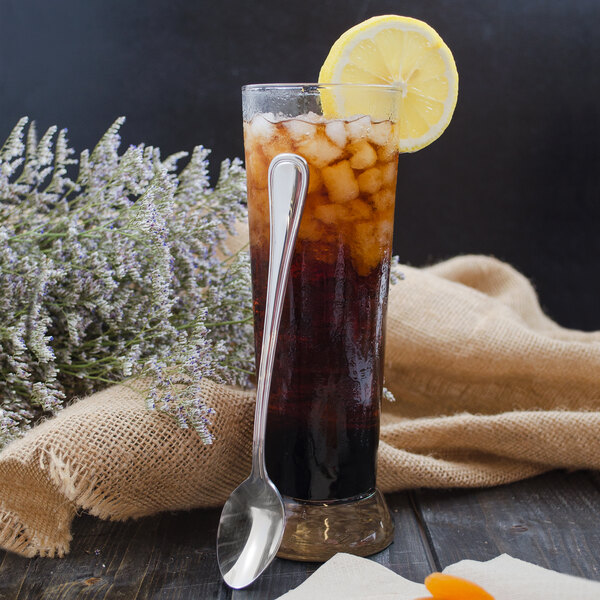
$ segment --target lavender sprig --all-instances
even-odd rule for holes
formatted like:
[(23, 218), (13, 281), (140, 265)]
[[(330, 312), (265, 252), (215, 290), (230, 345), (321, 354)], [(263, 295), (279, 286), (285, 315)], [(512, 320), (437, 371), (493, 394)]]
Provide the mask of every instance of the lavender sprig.
[[(246, 251), (229, 257), (223, 243), (237, 220), (245, 220), (245, 175), (239, 160), (223, 161), (217, 186), (210, 188), (208, 176), (208, 150), (198, 146), (181, 172), (177, 172), (179, 162), (187, 153), (179, 153), (162, 160), (159, 149), (141, 144), (119, 153), (121, 118), (114, 123), (91, 152), (84, 150), (77, 161), (67, 143), (66, 130), (49, 129), (38, 141), (34, 124), (23, 118), (17, 124), (0, 150), (0, 447), (26, 430), (40, 415), (56, 412), (69, 400), (138, 374), (152, 375), (154, 383), (148, 393), (148, 406), (171, 413), (184, 426), (196, 428), (206, 441), (211, 441), (207, 426), (212, 410), (203, 403), (199, 389), (203, 378), (245, 385), (253, 365), (249, 261)], [(78, 173), (70, 177), (78, 163)]]

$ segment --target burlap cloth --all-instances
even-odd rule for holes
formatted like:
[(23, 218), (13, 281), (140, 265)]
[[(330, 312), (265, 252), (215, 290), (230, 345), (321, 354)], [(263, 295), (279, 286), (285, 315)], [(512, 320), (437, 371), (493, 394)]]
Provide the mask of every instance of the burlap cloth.
[[(386, 492), (419, 486), (489, 486), (528, 477), (553, 468), (600, 468), (600, 333), (585, 333), (563, 329), (542, 314), (535, 292), (527, 280), (508, 265), (487, 257), (463, 256), (426, 269), (403, 268), (407, 278), (390, 289), (386, 358), (386, 385), (396, 395), (396, 403), (384, 401), (378, 473), (379, 486)], [(205, 382), (205, 401), (216, 409), (213, 426), (217, 441), (206, 447), (195, 432), (180, 429), (170, 417), (146, 410), (138, 386), (117, 386), (79, 401), (4, 449), (0, 456), (0, 546), (25, 555), (63, 555), (69, 549), (71, 520), (81, 508), (99, 517), (119, 520), (169, 510), (220, 505), (249, 471), (253, 413), (253, 394)]]

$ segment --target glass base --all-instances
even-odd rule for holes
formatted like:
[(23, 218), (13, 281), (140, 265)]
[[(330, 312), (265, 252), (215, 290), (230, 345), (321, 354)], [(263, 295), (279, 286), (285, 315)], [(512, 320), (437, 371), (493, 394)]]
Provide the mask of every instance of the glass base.
[(375, 489), (367, 494), (352, 498), (327, 502), (303, 501), (283, 496), (286, 518), (286, 524), (282, 542), (277, 556), (291, 560), (324, 562), (340, 551), (360, 556), (368, 556), (382, 550), (393, 542), (394, 525), (384, 498), (379, 490)]

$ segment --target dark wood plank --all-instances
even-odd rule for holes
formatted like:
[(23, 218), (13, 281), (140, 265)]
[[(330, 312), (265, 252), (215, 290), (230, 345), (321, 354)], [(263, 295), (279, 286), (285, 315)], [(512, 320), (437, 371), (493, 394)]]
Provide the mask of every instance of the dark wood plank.
[(27, 577), (31, 561), (11, 553), (0, 551), (0, 600), (12, 600), (17, 597)]
[[(139, 586), (138, 579), (143, 572), (142, 568), (147, 561), (152, 537), (161, 520), (144, 520), (121, 523), (103, 522), (87, 516), (76, 520), (74, 525), (72, 551), (66, 559), (48, 559), (38, 558), (31, 561), (28, 574), (19, 594), (15, 599), (44, 598), (55, 600), (70, 598), (105, 598), (114, 597), (110, 592), (116, 587), (125, 593), (122, 597), (134, 597)], [(138, 554), (139, 575), (128, 580), (123, 588), (120, 584), (120, 570), (128, 550), (133, 546)]]
[[(74, 522), (72, 551), (65, 559), (25, 559), (5, 553), (4, 565), (9, 560), (10, 569), (4, 568), (0, 600), (39, 598), (44, 600), (136, 598), (229, 598), (230, 594), (221, 583), (213, 550), (207, 557), (208, 541), (207, 531), (212, 527), (215, 532), (219, 511), (195, 511), (188, 513), (166, 514), (124, 523), (105, 522), (85, 515)], [(27, 571), (24, 581), (21, 575)]]
[(435, 568), (434, 557), (425, 532), (420, 522), (409, 492), (386, 495), (386, 497), (395, 525), (394, 543), (386, 549), (373, 557), (372, 559), (395, 572), (408, 579), (421, 582)]
[[(215, 540), (220, 510), (199, 510), (186, 513), (166, 514), (124, 523), (105, 522), (85, 515), (75, 520), (71, 553), (64, 559), (25, 559), (12, 554), (0, 553), (0, 600), (19, 600), (33, 598), (48, 600), (68, 600), (74, 598), (88, 600), (139, 599), (183, 600), (200, 598), (224, 600), (271, 600), (298, 586), (320, 566), (316, 563), (300, 563), (277, 558), (260, 579), (246, 590), (231, 591), (221, 581), (216, 560)], [(425, 536), (417, 521), (408, 493), (390, 495), (388, 499), (396, 527), (396, 542), (372, 559), (411, 579), (420, 580), (432, 570), (431, 553)]]
[(215, 542), (220, 510), (196, 511), (165, 515), (159, 533), (153, 540), (153, 553), (151, 561), (147, 564), (145, 576), (141, 584), (137, 598), (144, 599), (158, 598), (165, 599), (211, 598), (227, 600), (231, 597), (230, 591), (222, 583), (216, 560)]
[[(600, 478), (597, 474), (556, 472), (527, 481), (485, 490), (419, 491), (387, 495), (396, 526), (395, 543), (371, 559), (414, 581), (422, 581), (428, 573), (464, 558), (487, 560), (503, 552), (560, 571), (600, 580), (600, 560), (595, 554), (600, 542)], [(120, 523), (107, 522), (83, 515), (74, 524), (72, 552), (64, 559), (26, 559), (0, 551), (0, 600), (23, 600), (34, 598), (49, 600), (91, 599), (96, 600), (137, 599), (184, 600), (201, 598), (223, 600), (271, 600), (302, 583), (320, 565), (277, 559), (257, 582), (245, 590), (231, 591), (222, 583), (216, 561), (215, 540), (220, 510), (197, 510)]]
[(442, 568), (461, 559), (487, 560), (503, 553), (559, 571), (600, 581), (600, 557), (597, 550), (600, 546), (600, 495), (597, 476), (586, 472), (567, 473), (562, 471), (556, 471), (532, 479), (490, 489), (438, 491), (426, 490), (416, 493), (418, 506), (437, 561)]

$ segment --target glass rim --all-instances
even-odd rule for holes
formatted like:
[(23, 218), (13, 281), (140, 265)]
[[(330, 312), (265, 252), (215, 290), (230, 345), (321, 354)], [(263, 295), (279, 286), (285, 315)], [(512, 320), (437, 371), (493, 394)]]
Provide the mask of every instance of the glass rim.
[(304, 83), (275, 83), (253, 84), (246, 84), (241, 87), (242, 92), (249, 91), (274, 90), (280, 89), (283, 90), (293, 90), (308, 91), (331, 88), (336, 89), (350, 88), (363, 89), (371, 89), (385, 91), (390, 91), (402, 93), (402, 88), (393, 85), (383, 84), (345, 83), (314, 83), (306, 82)]

